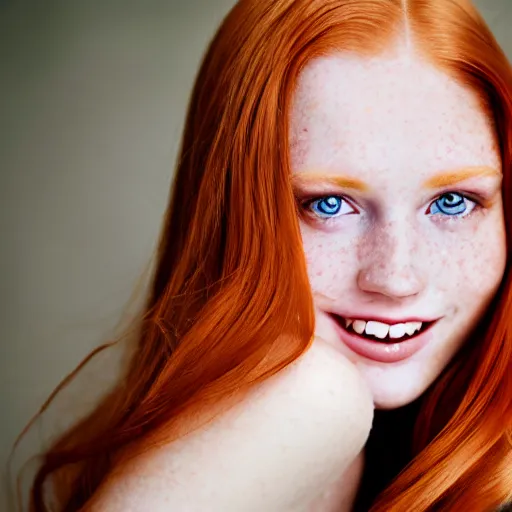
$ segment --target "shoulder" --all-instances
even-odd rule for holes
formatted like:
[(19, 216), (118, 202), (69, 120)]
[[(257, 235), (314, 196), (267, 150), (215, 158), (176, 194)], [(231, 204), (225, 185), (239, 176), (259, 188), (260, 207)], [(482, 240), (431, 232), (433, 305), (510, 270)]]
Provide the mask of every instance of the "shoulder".
[(255, 512), (260, 510), (291, 511), (307, 510), (306, 504), (315, 504), (331, 486), (351, 494), (359, 480), (347, 475), (353, 474), (353, 464), (360, 454), (370, 431), (373, 414), (371, 398), (351, 364), (339, 357), (328, 347), (316, 344), (303, 358), (251, 391), (241, 402), (206, 426), (173, 443), (146, 452), (106, 482), (87, 510), (93, 512), (185, 510), (189, 512), (211, 510)]

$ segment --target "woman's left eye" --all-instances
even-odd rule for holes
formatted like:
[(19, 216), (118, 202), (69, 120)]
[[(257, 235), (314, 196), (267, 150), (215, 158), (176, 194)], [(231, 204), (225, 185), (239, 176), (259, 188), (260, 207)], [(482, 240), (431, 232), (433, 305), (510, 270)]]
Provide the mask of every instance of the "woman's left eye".
[(470, 214), (477, 205), (478, 204), (460, 193), (452, 192), (448, 192), (437, 198), (429, 207), (426, 214), (433, 215), (442, 215), (452, 217), (464, 217)]
[(356, 209), (350, 205), (350, 204), (347, 200), (340, 196), (332, 195), (334, 196), (325, 196), (307, 201), (304, 207), (308, 209), (313, 214), (322, 219), (328, 219), (354, 213), (358, 213)]

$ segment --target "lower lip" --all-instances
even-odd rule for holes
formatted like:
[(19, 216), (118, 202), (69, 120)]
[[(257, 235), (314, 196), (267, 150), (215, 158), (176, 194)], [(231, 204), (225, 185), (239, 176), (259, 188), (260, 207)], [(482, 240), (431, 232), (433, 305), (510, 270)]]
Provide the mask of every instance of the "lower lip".
[(336, 328), (341, 339), (347, 347), (359, 355), (374, 361), (386, 363), (392, 363), (404, 360), (411, 357), (425, 346), (432, 338), (432, 330), (433, 324), (424, 331), (416, 336), (405, 341), (394, 343), (379, 342), (368, 340), (346, 330), (338, 323), (338, 319), (333, 318)]

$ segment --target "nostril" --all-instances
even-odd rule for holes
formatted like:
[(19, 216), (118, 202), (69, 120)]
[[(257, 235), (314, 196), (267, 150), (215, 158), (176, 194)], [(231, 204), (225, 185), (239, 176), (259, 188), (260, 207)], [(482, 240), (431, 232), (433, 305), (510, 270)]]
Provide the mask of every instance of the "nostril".
[(399, 272), (395, 272), (388, 269), (381, 269), (376, 266), (361, 270), (357, 277), (357, 285), (361, 291), (372, 294), (377, 294), (391, 298), (397, 299), (401, 299), (414, 296), (421, 292), (424, 287), (424, 283), (417, 273), (412, 269), (402, 270)]

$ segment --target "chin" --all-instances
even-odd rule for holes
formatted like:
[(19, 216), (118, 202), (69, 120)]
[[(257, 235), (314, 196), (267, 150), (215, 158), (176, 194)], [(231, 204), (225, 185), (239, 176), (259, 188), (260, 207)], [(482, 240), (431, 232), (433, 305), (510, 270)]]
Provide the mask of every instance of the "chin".
[(434, 380), (437, 372), (428, 372), (418, 361), (403, 364), (380, 367), (367, 362), (359, 360), (354, 362), (360, 373), (367, 384), (372, 394), (374, 402), (375, 408), (385, 410), (396, 409), (407, 405), (419, 398), (429, 387)]
[(422, 395), (422, 392), (418, 392), (414, 393), (405, 391), (398, 393), (392, 390), (383, 389), (381, 385), (377, 390), (372, 385), (370, 388), (373, 396), (375, 408), (381, 410), (390, 410), (399, 408), (407, 405), (411, 403)]

